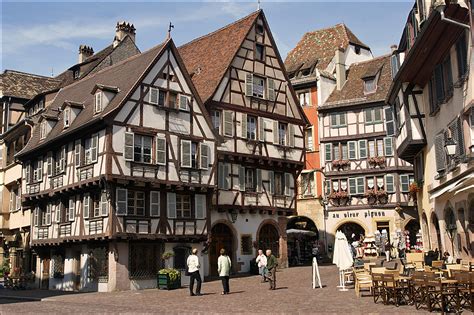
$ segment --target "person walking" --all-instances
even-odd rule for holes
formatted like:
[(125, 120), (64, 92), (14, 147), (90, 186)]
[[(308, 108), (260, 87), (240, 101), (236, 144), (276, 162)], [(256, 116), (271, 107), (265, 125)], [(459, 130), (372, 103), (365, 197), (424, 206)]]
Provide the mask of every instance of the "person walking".
[[(192, 253), (187, 259), (187, 264), (188, 272), (190, 276), (190, 285), (189, 287), (191, 296), (201, 296), (201, 284), (202, 282), (199, 270), (200, 266), (199, 259), (197, 255), (198, 251), (196, 248), (192, 248)], [(196, 289), (196, 293), (193, 292), (195, 279), (197, 282)]]
[(220, 251), (220, 255), (218, 259), (218, 272), (219, 276), (221, 279), (223, 288), (223, 292), (220, 294), (224, 295), (229, 294), (229, 279), (231, 267), (231, 261), (224, 248), (223, 247)]
[(266, 278), (269, 280), (270, 286), (269, 290), (275, 290), (276, 286), (276, 268), (278, 264), (276, 257), (273, 255), (270, 249), (266, 249), (267, 263), (267, 270), (268, 270)]
[(263, 254), (263, 250), (259, 249), (258, 251), (258, 255), (256, 259), (256, 262), (259, 269), (259, 273), (262, 277), (262, 283), (267, 281), (265, 277), (267, 272), (267, 257)]

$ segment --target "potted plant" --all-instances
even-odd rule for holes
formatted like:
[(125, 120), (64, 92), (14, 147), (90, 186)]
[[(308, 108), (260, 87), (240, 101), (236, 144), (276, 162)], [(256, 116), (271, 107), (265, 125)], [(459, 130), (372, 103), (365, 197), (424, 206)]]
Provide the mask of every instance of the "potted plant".
[(410, 184), (409, 189), (409, 199), (413, 200), (415, 203), (417, 199), (417, 194), (420, 190), (420, 189), (419, 185), (415, 182), (414, 182)]
[(347, 191), (341, 191), (339, 192), (332, 192), (328, 197), (332, 205), (337, 206), (345, 206), (350, 201), (350, 197)]
[(386, 191), (381, 189), (379, 189), (376, 193), (378, 202), (381, 204), (386, 204), (388, 201), (388, 195)]
[(375, 190), (376, 189), (368, 189), (364, 195), (367, 199), (368, 204), (373, 205), (376, 203), (377, 199), (377, 194)]
[(376, 156), (378, 157), (372, 157), (368, 158), (368, 164), (374, 168), (378, 166), (380, 167), (384, 167), (386, 162), (386, 161), (385, 157), (380, 157)]
[(342, 170), (346, 169), (349, 165), (350, 167), (350, 161), (348, 160), (333, 160), (332, 163), (333, 169)]
[(166, 268), (159, 270), (158, 275), (157, 284), (159, 289), (164, 289), (169, 290), (176, 289), (181, 287), (181, 272), (178, 270), (169, 266), (169, 259), (175, 256), (173, 252), (166, 252), (162, 254), (162, 258), (165, 262)]

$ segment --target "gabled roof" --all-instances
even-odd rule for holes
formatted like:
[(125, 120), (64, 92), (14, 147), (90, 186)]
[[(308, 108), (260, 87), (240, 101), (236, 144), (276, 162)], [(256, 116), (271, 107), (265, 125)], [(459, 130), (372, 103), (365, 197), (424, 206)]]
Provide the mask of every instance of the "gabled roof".
[[(320, 107), (323, 108), (327, 106), (344, 104), (367, 103), (375, 102), (379, 101), (383, 102), (389, 90), (392, 80), (391, 72), (390, 55), (386, 55), (366, 61), (352, 64), (348, 70), (347, 75), (347, 80), (340, 91), (335, 89), (331, 94), (325, 103)], [(376, 75), (377, 81), (377, 88), (374, 93), (366, 94), (364, 92), (364, 78), (372, 77)]]
[(260, 10), (251, 14), (220, 29), (196, 39), (179, 47), (179, 52), (182, 58), (196, 88), (203, 102), (208, 101), (213, 95), (237, 52), (255, 21), (262, 11)]
[(0, 76), (0, 95), (27, 99), (31, 99), (37, 94), (45, 91), (57, 88), (61, 81), (54, 78), (11, 70), (5, 70)]
[(325, 70), (334, 56), (336, 49), (340, 47), (347, 48), (349, 44), (351, 44), (371, 50), (368, 46), (358, 39), (346, 25), (341, 23), (329, 28), (318, 30), (304, 34), (302, 38), (295, 47), (288, 54), (285, 61), (285, 65), (288, 72), (293, 72), (299, 69), (309, 68), (315, 65), (318, 70)]
[[(24, 148), (16, 156), (22, 156), (59, 138), (65, 137), (80, 129), (86, 128), (99, 121), (119, 108), (123, 104), (151, 67), (171, 40), (158, 45), (143, 53), (131, 57), (127, 59), (93, 74), (81, 80), (71, 84), (61, 89), (57, 94), (54, 100), (45, 111), (44, 115), (55, 115), (61, 120), (63, 114), (59, 111), (65, 102), (69, 102), (82, 103), (84, 107), (68, 128), (65, 130), (60, 122), (56, 123), (45, 139), (40, 141), (39, 132), (39, 128), (34, 128), (30, 140)], [(97, 114), (93, 113), (94, 95), (90, 93), (98, 84), (117, 87), (118, 91), (114, 97), (101, 113)]]

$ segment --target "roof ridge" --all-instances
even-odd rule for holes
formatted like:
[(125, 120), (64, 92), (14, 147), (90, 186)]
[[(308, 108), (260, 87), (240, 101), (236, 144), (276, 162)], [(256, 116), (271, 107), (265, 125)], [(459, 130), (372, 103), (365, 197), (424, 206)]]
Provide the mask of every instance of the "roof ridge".
[(345, 26), (345, 25), (342, 21), (341, 23), (335, 24), (335, 25), (322, 28), (311, 31), (306, 32), (305, 35), (308, 34), (324, 31), (331, 29), (333, 29), (341, 26)]
[(59, 82), (61, 81), (57, 79), (54, 77), (50, 77), (42, 75), (30, 73), (22, 71), (15, 70), (9, 69), (5, 69), (3, 73), (4, 74), (8, 72), (14, 73), (31, 76), (31, 77), (35, 77), (49, 79), (54, 80)]
[(243, 21), (249, 18), (253, 15), (254, 15), (258, 16), (262, 10), (263, 9), (260, 9), (242, 18), (224, 26), (216, 30), (209, 33), (196, 38), (180, 46), (179, 48), (182, 48), (187, 46), (202, 39), (213, 35)]
[(388, 53), (383, 55), (375, 57), (374, 57), (371, 59), (366, 60), (352, 63), (350, 66), (357, 65), (358, 65), (371, 62), (376, 61), (380, 59), (386, 58), (391, 56), (391, 53)]

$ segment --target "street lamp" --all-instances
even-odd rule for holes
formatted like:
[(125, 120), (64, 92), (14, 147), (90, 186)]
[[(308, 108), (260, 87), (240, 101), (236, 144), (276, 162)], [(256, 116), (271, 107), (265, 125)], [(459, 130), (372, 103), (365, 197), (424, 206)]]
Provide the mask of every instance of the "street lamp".
[(236, 209), (233, 209), (230, 214), (231, 215), (231, 219), (232, 223), (235, 223), (237, 219), (238, 215), (238, 213)]
[(455, 223), (451, 223), (446, 225), (446, 231), (451, 241), (452, 249), (452, 254), (454, 258), (454, 237), (456, 236), (457, 228), (456, 224)]
[(457, 147), (456, 143), (452, 138), (448, 138), (445, 143), (445, 149), (446, 153), (450, 158), (454, 156), (456, 153), (456, 147)]

